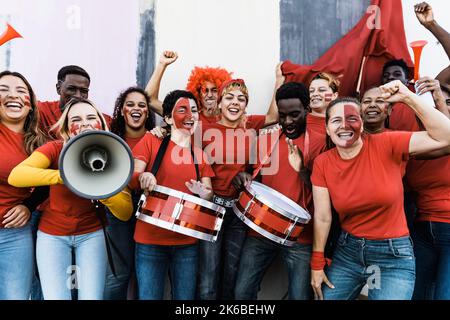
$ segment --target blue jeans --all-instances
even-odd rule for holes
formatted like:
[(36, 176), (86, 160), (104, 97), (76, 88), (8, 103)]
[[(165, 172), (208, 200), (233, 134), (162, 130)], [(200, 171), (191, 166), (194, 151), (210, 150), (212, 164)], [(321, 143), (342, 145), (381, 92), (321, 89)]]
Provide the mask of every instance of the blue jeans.
[(16, 228), (0, 229), (0, 300), (28, 300), (30, 296), (33, 273), (34, 265), (34, 248), (31, 227), (28, 222), (24, 227)]
[(234, 299), (234, 294), (235, 286), (241, 253), (248, 229), (246, 225), (236, 216), (231, 208), (227, 208), (223, 223), (216, 242), (199, 241), (199, 278), (197, 292), (198, 298), (202, 300), (212, 300), (221, 299), (230, 300)]
[[(49, 300), (71, 300), (71, 290), (75, 288), (78, 289), (78, 300), (102, 300), (104, 292), (107, 264), (107, 258), (104, 237), (102, 229), (91, 233), (72, 236), (58, 236), (50, 235), (38, 230), (36, 253), (37, 262), (40, 276), (44, 299)], [(72, 265), (72, 250), (74, 250), (75, 260), (75, 265)]]
[(356, 298), (365, 284), (369, 286), (368, 295), (369, 300), (411, 300), (413, 292), (415, 279), (415, 261), (411, 237), (405, 237), (382, 240), (371, 240), (355, 237), (344, 231), (340, 235), (331, 265), (326, 272), (328, 278), (335, 288), (334, 290), (323, 284), (322, 288), (325, 300), (350, 300)]
[(125, 222), (118, 219), (112, 215), (108, 209), (107, 210), (106, 218), (107, 216), (108, 225), (106, 229), (112, 241), (120, 252), (125, 261), (121, 259), (115, 249), (111, 246), (112, 255), (116, 274), (116, 276), (113, 274), (108, 263), (105, 287), (104, 300), (127, 300), (127, 291), (132, 272), (134, 271), (134, 257), (135, 243), (133, 238), (136, 219), (135, 221), (134, 215), (130, 220)]
[(424, 222), (416, 222), (413, 237), (415, 247), (414, 249), (416, 257), (416, 281), (413, 298), (419, 300), (427, 299), (444, 300), (450, 300), (450, 224), (446, 223), (422, 221)]
[(279, 253), (280, 253), (285, 266), (287, 270), (289, 279), (288, 292), (289, 299), (294, 300), (308, 300), (311, 298), (310, 269), (311, 245), (298, 243), (291, 247), (280, 245), (268, 239), (264, 238), (249, 236), (246, 240), (242, 252), (239, 268), (239, 272), (236, 283), (235, 294), (235, 298), (239, 300), (256, 300), (260, 285), (266, 271)]
[[(43, 296), (42, 291), (39, 275), (37, 265), (35, 257), (33, 262), (34, 266), (34, 271), (32, 283), (31, 294), (31, 300), (43, 300)], [(42, 212), (38, 210), (36, 210), (32, 212), (29, 224), (31, 225), (33, 238), (33, 247), (35, 248), (36, 246), (38, 226)]]
[(172, 300), (192, 300), (195, 296), (195, 289), (197, 276), (198, 250), (198, 244), (166, 246), (162, 245), (151, 245), (136, 243), (136, 251), (135, 260), (138, 291), (138, 300), (162, 300), (164, 297), (165, 281), (168, 274), (170, 279)]

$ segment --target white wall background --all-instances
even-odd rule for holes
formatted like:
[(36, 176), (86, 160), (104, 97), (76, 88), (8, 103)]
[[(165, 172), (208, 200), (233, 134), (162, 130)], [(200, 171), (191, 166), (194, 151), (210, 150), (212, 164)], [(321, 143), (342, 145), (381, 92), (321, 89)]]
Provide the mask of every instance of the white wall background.
[[(10, 69), (24, 73), (29, 79), (41, 100), (57, 100), (55, 89), (56, 74), (60, 67), (67, 64), (78, 64), (84, 67), (92, 76), (91, 97), (105, 112), (111, 112), (116, 97), (121, 90), (136, 83), (136, 63), (139, 34), (139, 0), (34, 0), (0, 0), (0, 33), (4, 29), (7, 19), (23, 35), (24, 39), (15, 39), (0, 48), (0, 68), (5, 68), (5, 54), (8, 48), (10, 52)], [(274, 70), (279, 58), (279, 0), (154, 0), (156, 4), (155, 25), (156, 42), (155, 47), (156, 59), (165, 48), (177, 51), (181, 58), (167, 69), (161, 88), (161, 98), (171, 89), (184, 88), (191, 69), (195, 66), (220, 66), (234, 72), (234, 76), (246, 79), (250, 92), (249, 113), (265, 113), (273, 91)], [(407, 41), (425, 39), (429, 41), (423, 52), (421, 66), (421, 74), (434, 76), (448, 64), (448, 59), (431, 34), (420, 25), (416, 19), (412, 8), (416, 1), (402, 0)], [(435, 17), (444, 28), (450, 31), (450, 20), (448, 16), (450, 2), (442, 0), (429, 0), (435, 11)]]
[(156, 21), (155, 25), (156, 43), (156, 54), (158, 58), (163, 50), (170, 49), (177, 51), (179, 55), (177, 62), (169, 67), (161, 87), (161, 97), (172, 89), (185, 87), (190, 73), (194, 66), (201, 66), (224, 67), (229, 71), (233, 71), (233, 77), (241, 78), (246, 81), (250, 94), (249, 113), (265, 113), (272, 97), (275, 74), (275, 67), (279, 61), (279, 0), (229, 0), (225, 1), (215, 0), (206, 1), (202, 0), (159, 0), (156, 4)]
[(120, 90), (136, 83), (135, 77), (137, 50), (137, 45), (139, 37), (139, 9), (137, 1), (107, 0), (0, 0), (0, 33), (5, 25), (5, 17), (9, 15), (11, 24), (24, 38), (10, 41), (11, 55), (11, 62), (10, 69), (23, 73), (31, 83), (37, 95), (39, 100), (58, 100), (55, 87), (58, 70), (64, 65), (73, 64), (79, 65), (86, 69), (91, 77), (90, 98), (104, 110), (110, 113), (113, 109), (113, 104)]

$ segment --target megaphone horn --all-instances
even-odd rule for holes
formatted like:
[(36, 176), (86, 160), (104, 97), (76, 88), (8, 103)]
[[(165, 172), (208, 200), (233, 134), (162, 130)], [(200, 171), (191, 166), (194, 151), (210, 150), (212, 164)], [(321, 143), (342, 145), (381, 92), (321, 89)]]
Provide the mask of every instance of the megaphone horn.
[(0, 46), (9, 41), (15, 38), (22, 38), (22, 37), (11, 25), (7, 23), (7, 27), (5, 32), (0, 36)]
[(416, 82), (419, 78), (420, 59), (423, 47), (428, 43), (426, 40), (417, 40), (419, 41), (414, 41), (409, 44), (413, 51), (414, 57), (414, 82)]
[(134, 168), (134, 162), (131, 151), (126, 142), (118, 136), (110, 132), (94, 130), (83, 133), (69, 140), (61, 152), (59, 160), (59, 168), (62, 180), (67, 187), (78, 196), (89, 199), (96, 200), (108, 198), (121, 191), (130, 181)]

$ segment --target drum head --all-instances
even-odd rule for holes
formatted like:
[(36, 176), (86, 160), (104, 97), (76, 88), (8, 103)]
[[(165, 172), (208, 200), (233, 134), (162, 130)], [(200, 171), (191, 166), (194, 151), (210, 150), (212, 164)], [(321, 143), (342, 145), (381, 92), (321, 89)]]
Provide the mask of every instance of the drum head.
[(255, 181), (253, 181), (248, 188), (248, 191), (253, 195), (260, 201), (282, 214), (290, 218), (297, 218), (299, 222), (307, 224), (311, 218), (310, 214), (306, 210), (289, 198), (277, 191), (267, 186)]

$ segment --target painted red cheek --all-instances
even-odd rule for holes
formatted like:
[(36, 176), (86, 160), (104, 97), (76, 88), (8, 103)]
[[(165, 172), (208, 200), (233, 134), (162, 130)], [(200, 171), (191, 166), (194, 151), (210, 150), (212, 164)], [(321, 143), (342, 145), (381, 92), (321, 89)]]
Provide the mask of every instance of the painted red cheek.
[(27, 107), (31, 107), (30, 96), (26, 95), (24, 97), (24, 105)]
[(71, 124), (70, 128), (69, 130), (70, 134), (75, 135), (77, 135), (80, 129), (80, 125), (78, 124)]
[(324, 98), (325, 102), (331, 102), (333, 94), (331, 93), (325, 93)]
[[(344, 105), (344, 114), (345, 128), (350, 130), (353, 131), (353, 135), (352, 139), (351, 139), (346, 142), (346, 146), (349, 146), (359, 139), (361, 132), (362, 122), (358, 111), (354, 105), (348, 104), (349, 105)], [(351, 117), (354, 121), (349, 121), (347, 120)], [(354, 120), (355, 116), (358, 120)]]
[(97, 120), (93, 127), (94, 128), (99, 130), (103, 130), (103, 127), (100, 121)]
[[(175, 125), (177, 129), (183, 128), (183, 122), (187, 121), (191, 119), (192, 119), (192, 113), (190, 109), (190, 106), (189, 99), (185, 98), (180, 98), (177, 102), (173, 110), (173, 114), (172, 115)], [(185, 107), (184, 113), (177, 112), (179, 111), (181, 107)]]

